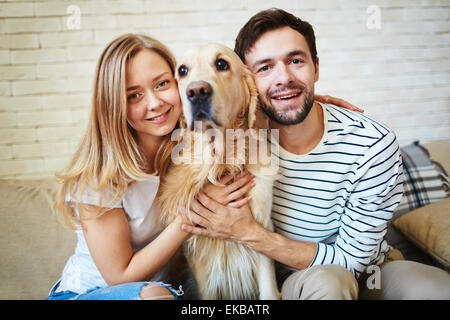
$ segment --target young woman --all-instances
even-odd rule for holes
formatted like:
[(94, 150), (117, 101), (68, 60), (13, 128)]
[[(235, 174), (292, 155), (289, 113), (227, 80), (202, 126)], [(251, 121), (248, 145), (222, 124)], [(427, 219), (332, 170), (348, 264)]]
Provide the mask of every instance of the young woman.
[[(96, 69), (91, 114), (87, 130), (69, 166), (58, 175), (62, 185), (55, 205), (58, 213), (69, 226), (76, 229), (78, 241), (75, 251), (66, 264), (61, 278), (51, 290), (48, 299), (173, 299), (182, 293), (160, 281), (168, 276), (166, 264), (189, 234), (181, 230), (182, 215), (163, 231), (155, 224), (153, 204), (161, 177), (167, 169), (174, 144), (170, 139), (171, 132), (176, 128), (182, 111), (180, 98), (174, 76), (175, 60), (169, 50), (157, 40), (141, 35), (127, 34), (111, 42), (102, 53)], [(235, 199), (232, 192), (241, 187), (250, 188), (250, 175), (223, 189), (222, 195), (230, 201)]]
[[(144, 35), (126, 34), (113, 41), (103, 50), (96, 69), (91, 114), (86, 132), (70, 163), (58, 176), (62, 185), (55, 204), (56, 211), (65, 223), (75, 229), (78, 239), (75, 252), (69, 259), (62, 273), (61, 279), (51, 289), (48, 299), (126, 299), (176, 299), (182, 292), (161, 281), (167, 278), (167, 263), (189, 234), (181, 230), (182, 223), (189, 224), (180, 216), (165, 229), (161, 231), (155, 222), (153, 202), (157, 193), (160, 179), (168, 168), (171, 151), (175, 144), (170, 138), (171, 132), (178, 127), (181, 114), (181, 102), (174, 76), (175, 59), (168, 49), (160, 42)], [(247, 192), (252, 186), (252, 177), (248, 174), (225, 188), (209, 187), (205, 192), (223, 200), (222, 204), (229, 204), (239, 207), (247, 203), (236, 190)], [(349, 107), (345, 101), (326, 96), (321, 98)], [(223, 182), (228, 182), (229, 177), (224, 177)]]

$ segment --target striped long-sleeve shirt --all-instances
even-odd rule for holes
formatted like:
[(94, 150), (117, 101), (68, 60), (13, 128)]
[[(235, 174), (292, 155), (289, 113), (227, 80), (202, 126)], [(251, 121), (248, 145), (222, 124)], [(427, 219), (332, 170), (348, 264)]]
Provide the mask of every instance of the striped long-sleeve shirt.
[(382, 263), (390, 247), (383, 238), (386, 232), (387, 224), (402, 196), (402, 162), (397, 140), (393, 132), (384, 125), (364, 115), (330, 105), (322, 104), (325, 128), (322, 140), (312, 151), (304, 155), (296, 155), (288, 152), (280, 147), (279, 162), (281, 177), (275, 182), (272, 215), (275, 231), (291, 239), (318, 243), (316, 254), (310, 266), (326, 264), (337, 264), (346, 268), (356, 276), (363, 272), (368, 265)]

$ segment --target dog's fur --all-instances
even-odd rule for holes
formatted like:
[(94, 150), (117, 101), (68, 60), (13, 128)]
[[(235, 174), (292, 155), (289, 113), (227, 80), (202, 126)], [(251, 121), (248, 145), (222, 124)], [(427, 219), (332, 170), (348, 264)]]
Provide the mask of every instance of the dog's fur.
[[(194, 49), (186, 53), (179, 65), (187, 67), (185, 76), (176, 75), (183, 104), (183, 111), (188, 129), (184, 138), (192, 136), (193, 120), (201, 120), (204, 125), (217, 129), (225, 134), (225, 129), (243, 129), (254, 128), (259, 110), (258, 105), (257, 91), (250, 72), (233, 51), (223, 45), (209, 44)], [(246, 246), (239, 243), (197, 236), (191, 236), (184, 244), (183, 249), (195, 278), (200, 299), (279, 299), (273, 260), (250, 249)], [(232, 173), (237, 179), (243, 168), (238, 164), (225, 164), (215, 160), (210, 163), (172, 164), (161, 184), (158, 200), (161, 224), (165, 226), (176, 218), (179, 207), (189, 208), (191, 202), (208, 180), (215, 184), (225, 172)], [(275, 173), (271, 175), (262, 172), (263, 164), (249, 164), (245, 166), (255, 177), (256, 186), (250, 191), (250, 206), (256, 221), (269, 230), (273, 229), (271, 220), (272, 186), (276, 177)], [(211, 95), (207, 102), (203, 101), (203, 112), (197, 112), (198, 106), (189, 99), (187, 90), (191, 84), (199, 81), (207, 82), (211, 88)], [(221, 152), (217, 139), (213, 141), (206, 139), (202, 140), (203, 154), (213, 155)], [(217, 70), (217, 59), (222, 59), (229, 64), (229, 70)], [(249, 153), (246, 149), (245, 156), (247, 161)]]

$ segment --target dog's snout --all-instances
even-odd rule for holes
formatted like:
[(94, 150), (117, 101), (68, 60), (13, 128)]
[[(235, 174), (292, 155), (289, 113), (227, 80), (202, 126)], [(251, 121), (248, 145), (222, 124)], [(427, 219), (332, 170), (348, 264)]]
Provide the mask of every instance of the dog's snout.
[(189, 100), (193, 103), (195, 103), (199, 101), (208, 99), (211, 95), (212, 93), (212, 89), (211, 85), (207, 82), (203, 81), (197, 81), (190, 84), (189, 84), (186, 90), (186, 95)]

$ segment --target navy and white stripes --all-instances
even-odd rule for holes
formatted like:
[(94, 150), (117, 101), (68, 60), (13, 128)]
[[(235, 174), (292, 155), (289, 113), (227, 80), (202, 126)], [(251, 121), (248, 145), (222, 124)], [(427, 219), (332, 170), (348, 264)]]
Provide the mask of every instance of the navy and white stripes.
[(279, 161), (281, 178), (275, 183), (272, 216), (276, 231), (291, 239), (318, 243), (318, 248), (311, 266), (323, 264), (337, 264), (345, 267), (357, 276), (369, 265), (383, 262), (390, 246), (383, 240), (389, 220), (402, 195), (402, 162), (395, 134), (382, 124), (364, 115), (330, 105), (322, 105), (324, 113), (325, 132), (323, 138), (316, 148), (306, 155), (296, 155), (288, 152), (280, 147)]

